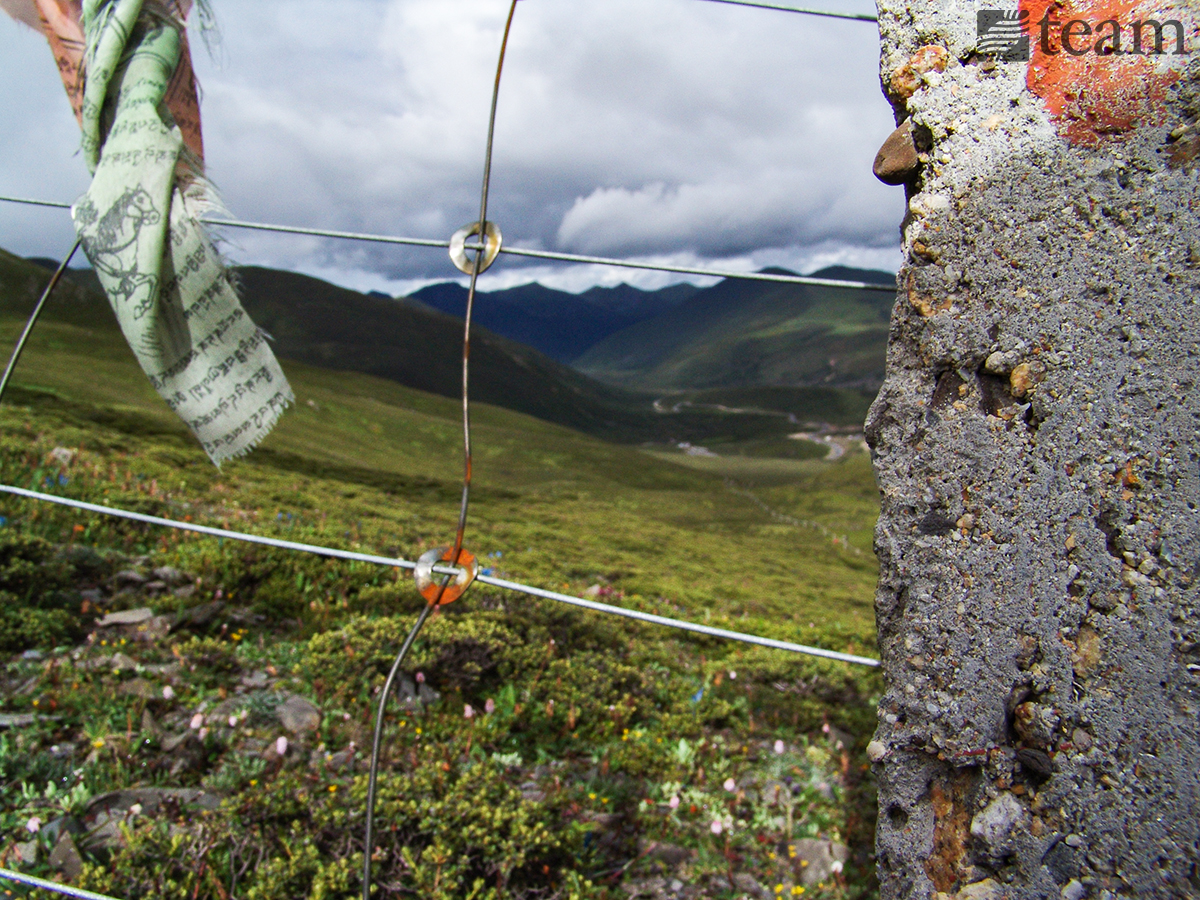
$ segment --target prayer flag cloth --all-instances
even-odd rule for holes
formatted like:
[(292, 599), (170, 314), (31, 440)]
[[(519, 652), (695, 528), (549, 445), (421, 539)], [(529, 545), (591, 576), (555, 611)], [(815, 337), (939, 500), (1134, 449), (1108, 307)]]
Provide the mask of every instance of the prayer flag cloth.
[[(265, 337), (244, 312), (229, 272), (198, 217), (217, 207), (212, 187), (203, 177), (194, 81), (186, 52), (180, 4), (140, 0), (83, 0), (79, 9), (84, 45), (78, 112), (83, 133), (82, 150), (94, 180), (71, 210), (77, 233), (116, 314), (121, 329), (154, 388), (191, 429), (215, 465), (245, 453), (267, 435), (294, 395)], [(50, 23), (49, 6), (70, 14), (73, 3), (36, 0), (42, 25)], [(176, 105), (195, 127), (190, 149), (172, 110)], [(70, 95), (72, 82), (63, 74)]]

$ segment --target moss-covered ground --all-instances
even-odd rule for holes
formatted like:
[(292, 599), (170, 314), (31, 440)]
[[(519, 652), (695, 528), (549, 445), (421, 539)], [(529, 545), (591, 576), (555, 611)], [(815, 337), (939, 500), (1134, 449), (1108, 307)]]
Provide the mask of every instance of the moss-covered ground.
[[(350, 897), (359, 895), (366, 763), (374, 705), (392, 656), (422, 603), (404, 570), (330, 560), (167, 530), (2, 495), (0, 514), (0, 863), (125, 898)], [(479, 586), (432, 618), (405, 667), (386, 727), (374, 862), (378, 897), (871, 896), (874, 803), (863, 750), (874, 725), (875, 671), (638, 624)], [(687, 457), (613, 445), (498, 408), (474, 410), (475, 477), (467, 544), (496, 575), (608, 602), (843, 651), (873, 655), (875, 485), (863, 454), (833, 462), (753, 456)], [(120, 341), (107, 330), (48, 320), (41, 325), (0, 411), (0, 481), (168, 517), (410, 559), (453, 538), (461, 470), (458, 403), (367, 377), (284, 364), (299, 399), (275, 433), (249, 457), (215, 470), (146, 384)], [(17, 332), (16, 318), (0, 321), (0, 346)], [(125, 624), (99, 625), (105, 615), (124, 611)]]

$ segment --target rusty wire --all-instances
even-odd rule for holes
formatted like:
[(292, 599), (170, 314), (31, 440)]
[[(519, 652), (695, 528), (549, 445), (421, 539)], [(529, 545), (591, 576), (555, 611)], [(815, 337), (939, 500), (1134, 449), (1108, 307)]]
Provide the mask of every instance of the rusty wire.
[(18, 338), (4, 372), (0, 379), (0, 399), (1, 401), (11, 376), (21, 356), (28, 339), (51, 293), (58, 283), (81, 244), (81, 239), (77, 238), (71, 249), (54, 272), (47, 285), (33, 309), (22, 332)]
[[(478, 226), (481, 239), (476, 246), (474, 264), (471, 268), (464, 320), (462, 364), (463, 483), (459, 515), (453, 548), (446, 559), (452, 567), (458, 564), (463, 552), (473, 471), (471, 441), (469, 380), (470, 342), (472, 315), (479, 272), (483, 269), (486, 249), (487, 218), (495, 124), (499, 92), (507, 44), (518, 0), (512, 0), (504, 28), (492, 92), (481, 190)], [(371, 900), (371, 867), (373, 852), (373, 824), (379, 763), (386, 706), (396, 676), (404, 660), (431, 613), (441, 602), (453, 575), (447, 574), (443, 578), (436, 595), (425, 605), (405, 640), (388, 675), (380, 697), (373, 736), (365, 814), (363, 875), (362, 900)]]

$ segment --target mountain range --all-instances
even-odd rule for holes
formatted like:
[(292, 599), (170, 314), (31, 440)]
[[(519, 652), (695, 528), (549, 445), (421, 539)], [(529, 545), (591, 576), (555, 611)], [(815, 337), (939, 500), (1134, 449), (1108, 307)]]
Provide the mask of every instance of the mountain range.
[[(472, 330), (471, 393), (475, 401), (501, 406), (616, 442), (703, 441), (716, 444), (778, 437), (796, 429), (796, 423), (809, 419), (845, 424), (861, 422), (869, 399), (857, 391), (789, 387), (747, 394), (691, 392), (672, 397), (672, 404), (654, 405), (659, 396), (600, 382), (539, 352), (481, 327)], [(443, 396), (457, 397), (461, 390), (462, 322), (419, 301), (364, 295), (305, 275), (258, 267), (238, 268), (243, 303), (253, 320), (272, 336), (278, 357), (291, 359), (328, 369), (362, 372)], [(91, 269), (72, 269), (44, 313), (49, 318), (115, 332), (116, 323)], [(0, 251), (0, 302), (14, 313), (27, 311), (54, 262), (22, 259)], [(681, 306), (697, 291), (692, 288), (649, 299), (626, 291), (622, 315)]]
[[(598, 342), (636, 323), (669, 313), (701, 289), (688, 284), (681, 284), (655, 291), (645, 291), (624, 284), (609, 288), (595, 287), (578, 295), (556, 290), (535, 283), (479, 294), (473, 312), (473, 321), (495, 333), (535, 348), (558, 362), (569, 364)], [(446, 282), (427, 286), (406, 298), (460, 319), (465, 315), (467, 289), (456, 283)]]
[[(596, 288), (577, 296), (535, 284), (478, 295), (474, 320), (499, 334), (528, 345), (603, 382), (633, 390), (676, 391), (722, 388), (833, 386), (875, 391), (881, 382), (893, 293), (762, 281), (727, 279), (707, 289), (683, 284), (651, 292), (630, 287)], [(465, 310), (466, 288), (447, 282), (417, 291), (408, 298), (460, 318)], [(816, 277), (894, 285), (892, 273), (837, 266), (812, 273)], [(769, 269), (775, 274), (795, 274), (782, 269)]]

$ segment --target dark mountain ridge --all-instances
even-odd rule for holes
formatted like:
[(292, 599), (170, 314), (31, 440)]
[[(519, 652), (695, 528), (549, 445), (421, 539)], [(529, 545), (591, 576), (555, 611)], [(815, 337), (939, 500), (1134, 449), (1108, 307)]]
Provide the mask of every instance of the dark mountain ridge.
[[(764, 386), (808, 386), (823, 385), (875, 390), (882, 381), (890, 315), (895, 296), (893, 292), (729, 279), (695, 293), (673, 309), (631, 325), (600, 340), (573, 362), (577, 369), (607, 383), (643, 390), (662, 391)], [(892, 285), (896, 278), (888, 273), (833, 267), (812, 274), (817, 277)]]
[[(535, 348), (555, 360), (569, 364), (594, 344), (608, 336), (640, 321), (657, 316), (677, 307), (700, 289), (688, 284), (675, 285), (656, 291), (645, 291), (624, 284), (609, 288), (595, 287), (580, 294), (573, 294), (532, 283), (509, 289), (478, 293), (473, 314), (474, 321), (500, 335)], [(429, 286), (411, 294), (409, 298), (444, 313), (461, 318), (465, 315), (467, 289), (456, 283), (448, 282)]]

